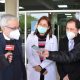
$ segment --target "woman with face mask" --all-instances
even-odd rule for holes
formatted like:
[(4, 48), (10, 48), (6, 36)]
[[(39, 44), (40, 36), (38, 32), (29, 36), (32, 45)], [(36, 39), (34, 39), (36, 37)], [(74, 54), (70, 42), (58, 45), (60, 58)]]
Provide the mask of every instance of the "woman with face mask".
[(57, 74), (56, 63), (51, 61), (51, 60), (44, 59), (39, 52), (33, 49), (32, 46), (35, 45), (38, 47), (39, 47), (40, 50), (42, 50), (46, 49), (50, 51), (57, 51), (58, 49), (56, 36), (52, 34), (52, 29), (50, 21), (48, 17), (44, 16), (42, 16), (38, 21), (38, 22), (35, 32), (28, 35), (27, 42), (26, 46), (27, 45), (28, 60), (27, 73), (28, 80), (57, 80)]

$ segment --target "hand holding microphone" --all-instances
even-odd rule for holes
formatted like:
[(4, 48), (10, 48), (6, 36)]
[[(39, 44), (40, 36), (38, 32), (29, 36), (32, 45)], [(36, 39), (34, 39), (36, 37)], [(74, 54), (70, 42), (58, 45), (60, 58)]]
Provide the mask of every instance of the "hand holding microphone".
[(32, 47), (39, 55), (40, 56), (44, 58), (44, 59), (49, 56), (49, 54), (48, 50), (44, 49), (41, 50), (40, 48), (35, 45), (32, 45)]
[(8, 60), (10, 64), (11, 63), (13, 59), (13, 53), (12, 53), (14, 50), (14, 45), (6, 45), (5, 48), (6, 52), (7, 51), (5, 55), (5, 56)]
[(12, 59), (13, 57), (11, 53), (6, 53), (5, 56), (8, 60), (10, 64), (12, 61)]
[(42, 56), (45, 58), (49, 57), (49, 53), (48, 50), (45, 50), (42, 52)]

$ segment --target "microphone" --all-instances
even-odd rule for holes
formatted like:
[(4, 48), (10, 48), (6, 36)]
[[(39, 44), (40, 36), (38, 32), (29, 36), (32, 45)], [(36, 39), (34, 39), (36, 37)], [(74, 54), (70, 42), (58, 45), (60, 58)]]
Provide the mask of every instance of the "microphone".
[(8, 44), (5, 46), (5, 50), (8, 54), (8, 52), (11, 54), (6, 57), (10, 58), (8, 57), (12, 56), (12, 52), (14, 51), (14, 45)]
[(10, 51), (14, 51), (14, 45), (6, 45), (5, 48), (5, 50)]

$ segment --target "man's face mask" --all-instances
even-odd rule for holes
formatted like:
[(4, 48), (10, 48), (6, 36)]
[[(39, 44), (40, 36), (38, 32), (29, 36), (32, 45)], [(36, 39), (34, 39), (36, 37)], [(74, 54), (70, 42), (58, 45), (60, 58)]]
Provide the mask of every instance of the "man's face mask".
[(80, 35), (80, 30), (78, 32)]
[(67, 38), (70, 40), (74, 38), (76, 35), (74, 32), (66, 31)]
[(10, 39), (14, 39), (18, 40), (20, 36), (20, 33), (18, 29), (17, 29), (13, 31), (11, 31), (9, 35)]

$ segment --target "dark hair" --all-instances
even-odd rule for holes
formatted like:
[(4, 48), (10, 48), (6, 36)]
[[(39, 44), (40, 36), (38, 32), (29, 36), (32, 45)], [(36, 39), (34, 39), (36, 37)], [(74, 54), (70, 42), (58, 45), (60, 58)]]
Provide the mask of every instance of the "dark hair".
[(78, 19), (74, 18), (70, 19), (69, 19), (66, 24), (67, 26), (67, 23), (71, 22), (75, 22), (76, 28), (79, 29), (80, 27), (80, 21)]
[[(49, 29), (47, 31), (45, 34), (45, 35), (49, 34), (49, 38), (53, 37), (52, 36), (52, 30), (51, 23), (48, 17), (47, 16), (43, 16), (38, 20), (38, 24), (39, 24), (41, 20), (46, 20), (48, 24)], [(36, 29), (34, 33), (34, 34), (38, 34), (38, 30)]]

